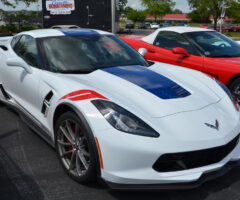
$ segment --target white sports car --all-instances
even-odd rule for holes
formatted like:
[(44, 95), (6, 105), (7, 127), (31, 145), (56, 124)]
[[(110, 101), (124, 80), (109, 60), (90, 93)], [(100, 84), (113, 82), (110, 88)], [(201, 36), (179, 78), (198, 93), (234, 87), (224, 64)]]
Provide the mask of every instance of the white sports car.
[(238, 104), (234, 104), (228, 90), (220, 83), (197, 71), (161, 63), (147, 63), (142, 56), (121, 40), (109, 33), (93, 30), (84, 29), (72, 30), (59, 30), (50, 29), (25, 32), (18, 34), (0, 46), (0, 100), (17, 110), (26, 123), (55, 148), (64, 169), (72, 178), (80, 182), (88, 182), (100, 177), (111, 187), (117, 189), (134, 189), (188, 187), (196, 186), (209, 179), (221, 175), (237, 164), (240, 157), (239, 135), (240, 131), (240, 118)]

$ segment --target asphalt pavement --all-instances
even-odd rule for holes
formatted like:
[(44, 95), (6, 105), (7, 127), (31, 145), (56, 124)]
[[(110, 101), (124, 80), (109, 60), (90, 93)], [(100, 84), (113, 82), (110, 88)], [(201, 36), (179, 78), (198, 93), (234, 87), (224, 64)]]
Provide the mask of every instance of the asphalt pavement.
[(117, 191), (113, 191), (98, 183), (87, 185), (82, 185), (70, 179), (63, 170), (58, 160), (54, 149), (51, 147), (36, 134), (28, 128), (15, 112), (4, 105), (0, 103), (0, 200), (156, 200), (226, 200), (240, 200), (240, 167), (234, 169), (229, 173), (222, 177), (207, 183), (196, 189), (187, 190), (161, 191), (135, 192)]

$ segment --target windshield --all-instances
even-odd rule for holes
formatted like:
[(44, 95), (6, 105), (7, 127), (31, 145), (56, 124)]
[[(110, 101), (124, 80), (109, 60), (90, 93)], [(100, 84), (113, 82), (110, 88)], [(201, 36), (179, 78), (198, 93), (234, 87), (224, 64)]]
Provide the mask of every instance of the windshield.
[(43, 49), (49, 66), (52, 71), (63, 73), (88, 73), (98, 69), (117, 66), (140, 65), (144, 66), (148, 66), (148, 65), (144, 58), (124, 42), (115, 36), (111, 35), (106, 35), (95, 34), (91, 35), (71, 36), (61, 36), (55, 37), (43, 38), (42, 43)]
[(231, 57), (240, 57), (240, 45), (233, 41), (227, 37), (217, 32), (211, 31), (207, 32), (193, 32), (185, 33), (185, 34), (198, 48), (206, 57), (211, 57), (215, 58), (220, 57), (218, 58)]

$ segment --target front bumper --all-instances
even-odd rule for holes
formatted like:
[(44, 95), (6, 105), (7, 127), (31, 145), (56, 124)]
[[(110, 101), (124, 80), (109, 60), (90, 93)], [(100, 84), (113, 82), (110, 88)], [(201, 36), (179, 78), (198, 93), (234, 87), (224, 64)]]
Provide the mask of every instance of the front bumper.
[[(113, 128), (106, 120), (102, 118), (101, 114), (97, 115), (93, 112), (88, 114), (89, 123), (95, 136), (99, 142), (103, 163), (103, 169), (101, 169), (101, 178), (109, 184), (113, 188), (123, 188), (132, 189), (140, 187), (141, 188), (160, 188), (165, 185), (170, 186), (186, 184), (198, 185), (207, 174), (211, 178), (210, 174), (220, 171), (224, 166), (228, 166), (227, 163), (231, 163), (240, 159), (240, 142), (231, 151), (216, 162), (208, 163), (200, 166), (177, 171), (168, 171), (160, 172), (153, 169), (153, 165), (162, 155), (188, 152), (208, 149), (222, 146), (227, 144), (240, 134), (240, 117), (239, 113), (232, 109), (224, 108), (228, 106), (233, 106), (222, 100), (221, 102), (195, 111), (180, 113), (161, 118), (144, 118), (146, 123), (151, 125), (160, 135), (160, 138), (143, 137), (121, 132)], [(205, 123), (213, 123), (218, 119), (220, 126), (219, 130), (212, 129), (205, 125)], [(204, 178), (204, 181), (209, 180)]]
[[(240, 143), (239, 141), (235, 148), (223, 159), (219, 162), (213, 164), (191, 169), (169, 172), (160, 173), (153, 169), (152, 166), (147, 166), (148, 163), (155, 163), (148, 160), (146, 155), (142, 154), (142, 162), (140, 157), (136, 160), (132, 159), (126, 160), (121, 157), (124, 157), (131, 157), (130, 152), (127, 156), (127, 152), (123, 153), (122, 156), (115, 156), (114, 160), (115, 160), (114, 166), (116, 170), (112, 169), (105, 168), (101, 173), (103, 179), (111, 188), (116, 189), (132, 189), (130, 190), (139, 189), (176, 189), (193, 188), (198, 186), (207, 181), (217, 177), (223, 175), (236, 166), (240, 165)], [(120, 164), (118, 160), (122, 161)], [(145, 164), (145, 167), (142, 166)], [(151, 156), (147, 157), (150, 158)], [(124, 149), (121, 150), (124, 151)], [(118, 165), (115, 164), (118, 163)]]
[(215, 179), (224, 175), (235, 167), (240, 166), (240, 161), (233, 161), (229, 162), (221, 168), (219, 170), (207, 173), (205, 173), (196, 181), (184, 183), (161, 184), (121, 184), (105, 181), (110, 188), (116, 190), (160, 190), (158, 189), (164, 190), (183, 189), (192, 189), (200, 186), (204, 183), (211, 180)]

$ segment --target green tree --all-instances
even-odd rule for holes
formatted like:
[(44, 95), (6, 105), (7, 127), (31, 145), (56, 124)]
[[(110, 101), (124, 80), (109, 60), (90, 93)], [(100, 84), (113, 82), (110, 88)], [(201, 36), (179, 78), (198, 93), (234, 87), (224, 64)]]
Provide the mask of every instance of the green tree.
[(188, 1), (190, 8), (194, 10), (194, 11), (198, 11), (200, 13), (207, 15), (212, 15), (214, 20), (214, 27), (216, 30), (217, 26), (217, 23), (218, 19), (221, 15), (222, 7), (224, 6), (228, 6), (235, 0), (188, 0)]
[(139, 10), (135, 10), (134, 9), (130, 10), (127, 14), (127, 17), (128, 19), (133, 21), (134, 23), (138, 22), (143, 21), (146, 19), (146, 15), (145, 11)]
[(125, 13), (125, 8), (128, 2), (128, 0), (119, 0), (119, 12), (120, 14)]
[(141, 0), (142, 5), (146, 7), (147, 9), (147, 14), (153, 15), (155, 20), (156, 21), (158, 17), (161, 17), (168, 13), (171, 13), (175, 4), (172, 0)]
[(124, 13), (125, 14), (127, 15), (131, 10), (135, 10), (131, 7), (127, 6), (126, 8), (125, 6)]
[(183, 12), (179, 9), (175, 9), (171, 12), (174, 14), (182, 14)]
[(201, 9), (197, 9), (199, 10), (195, 10), (191, 12), (188, 14), (188, 18), (191, 19), (192, 22), (203, 23), (209, 23), (210, 21), (210, 15), (209, 13), (204, 11), (202, 13)]
[(21, 2), (25, 3), (27, 7), (32, 3), (34, 2), (38, 2), (38, 0), (1, 0), (1, 1), (4, 5), (9, 6), (15, 8), (18, 3)]
[(233, 18), (234, 19), (239, 23), (240, 21), (240, 0), (235, 1), (231, 2), (230, 6), (227, 10), (227, 14), (228, 16)]

